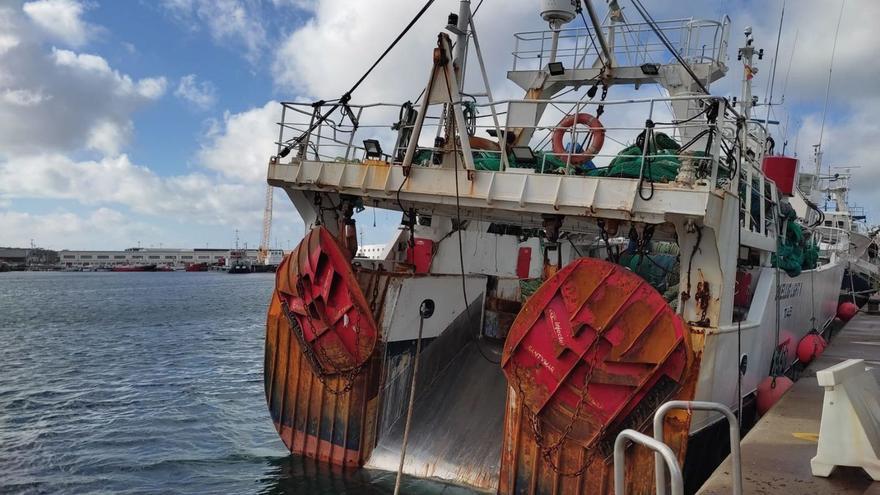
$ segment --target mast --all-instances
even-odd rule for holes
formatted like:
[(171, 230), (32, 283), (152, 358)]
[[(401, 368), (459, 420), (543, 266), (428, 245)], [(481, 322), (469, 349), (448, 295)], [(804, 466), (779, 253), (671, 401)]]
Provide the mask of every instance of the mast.
[(769, 90), (767, 100), (767, 109), (765, 119), (765, 130), (766, 128), (769, 136), (769, 122), (771, 109), (773, 104), (772, 100), (775, 81), (776, 70), (778, 62), (778, 56), (780, 45), (785, 9), (785, 0), (783, 1), (778, 30), (777, 35), (777, 39), (771, 74)]
[[(836, 27), (828, 73), (828, 79), (826, 89), (819, 139), (818, 144), (814, 146), (815, 150), (814, 155), (816, 170), (816, 178), (817, 182), (821, 171), (822, 149), (822, 145), (829, 101), (833, 70), (833, 66), (836, 49), (843, 12), (847, 0), (842, 0), (840, 8)], [(830, 176), (830, 167), (829, 174)]]
[(461, 0), (459, 4), (459, 14), (454, 20), (451, 14), (449, 21), (457, 20), (455, 24), (450, 22), (447, 28), (455, 34), (456, 38), (454, 58), (456, 64), (459, 68), (460, 72), (458, 83), (460, 92), (464, 89), (465, 72), (467, 59), (469, 35), (468, 28), (470, 22), (471, 16), (470, 0)]

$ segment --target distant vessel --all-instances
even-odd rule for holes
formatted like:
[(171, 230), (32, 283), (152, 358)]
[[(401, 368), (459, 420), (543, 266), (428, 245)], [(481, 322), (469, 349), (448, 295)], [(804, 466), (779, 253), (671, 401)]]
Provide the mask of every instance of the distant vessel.
[(208, 271), (209, 268), (207, 263), (192, 263), (186, 266), (185, 271), (190, 272), (197, 272)]
[(246, 244), (244, 249), (240, 249), (239, 244), (239, 234), (238, 230), (235, 230), (235, 245), (234, 249), (230, 250), (226, 262), (227, 273), (234, 274), (253, 273), (253, 268), (251, 260), (247, 256), (247, 251)]
[(122, 265), (114, 266), (112, 270), (114, 272), (141, 272), (156, 271), (156, 264), (147, 264), (145, 265)]
[(233, 249), (235, 250), (230, 250), (229, 255), (226, 261), (227, 273), (234, 274), (253, 273), (252, 263), (247, 257), (246, 250)]

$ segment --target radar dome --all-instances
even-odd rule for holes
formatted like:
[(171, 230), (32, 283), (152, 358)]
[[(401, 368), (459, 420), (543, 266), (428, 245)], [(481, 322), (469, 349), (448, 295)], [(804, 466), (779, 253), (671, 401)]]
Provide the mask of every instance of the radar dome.
[(573, 20), (576, 15), (576, 8), (578, 0), (541, 0), (541, 15), (542, 19), (548, 22), (553, 23), (565, 24)]

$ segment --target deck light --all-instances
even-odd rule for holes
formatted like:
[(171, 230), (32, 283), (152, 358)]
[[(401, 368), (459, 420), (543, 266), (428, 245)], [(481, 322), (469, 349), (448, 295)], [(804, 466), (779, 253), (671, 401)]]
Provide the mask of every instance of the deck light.
[(517, 163), (528, 164), (534, 164), (538, 162), (536, 156), (531, 148), (527, 146), (517, 146), (510, 149)]
[(366, 159), (381, 159), (383, 154), (380, 144), (378, 140), (372, 139), (363, 140), (363, 144), (366, 151)]
[(644, 75), (659, 75), (659, 64), (653, 63), (646, 63), (642, 64), (640, 68)]
[(565, 73), (565, 69), (562, 62), (552, 62), (548, 64), (548, 68), (550, 75), (555, 76), (561, 75)]

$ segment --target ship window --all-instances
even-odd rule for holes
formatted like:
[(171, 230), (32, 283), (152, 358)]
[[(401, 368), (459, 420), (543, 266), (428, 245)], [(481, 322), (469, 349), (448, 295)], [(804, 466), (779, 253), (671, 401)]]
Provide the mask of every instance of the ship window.
[(97, 259), (109, 259), (109, 256), (105, 255), (99, 255), (98, 254)]
[(75, 256), (73, 255), (64, 255), (63, 258), (66, 259), (75, 259)]
[(125, 259), (125, 255), (116, 255), (115, 254), (114, 259), (120, 260), (118, 259)]
[(831, 220), (827, 220), (824, 222), (825, 226), (830, 226), (828, 227), (832, 226), (832, 222)]
[(208, 256), (207, 256), (202, 255), (198, 256), (198, 259), (202, 260), (203, 259), (210, 259), (210, 257)]
[(135, 259), (143, 259), (143, 256), (139, 255), (134, 255), (130, 258)]
[(90, 255), (80, 255), (80, 259), (92, 259), (92, 256)]
[(169, 260), (176, 259), (177, 257), (172, 255), (168, 255), (164, 257), (166, 258), (165, 259)]
[(843, 221), (839, 221), (838, 220), (837, 225), (839, 228), (843, 228), (844, 227), (844, 223)]
[(151, 259), (160, 259), (160, 256), (152, 255), (147, 258)]
[(193, 256), (182, 256), (179, 258), (184, 259), (193, 259)]

